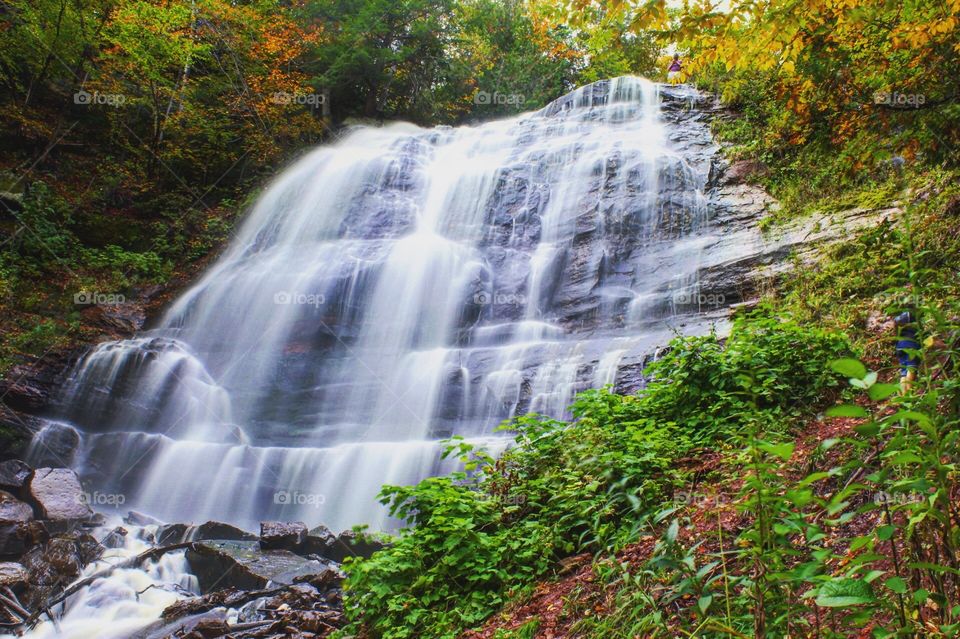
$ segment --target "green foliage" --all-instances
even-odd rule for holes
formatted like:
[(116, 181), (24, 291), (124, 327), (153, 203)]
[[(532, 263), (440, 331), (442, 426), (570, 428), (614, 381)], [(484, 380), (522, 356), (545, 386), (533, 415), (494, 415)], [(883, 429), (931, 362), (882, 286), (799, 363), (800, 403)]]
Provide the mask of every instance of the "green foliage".
[(788, 318), (774, 316), (763, 310), (737, 320), (725, 344), (714, 334), (701, 337), (674, 340), (666, 354), (650, 366), (647, 372), (654, 378), (640, 399), (641, 409), (648, 418), (661, 426), (681, 424), (687, 435), (699, 442), (708, 441), (721, 434), (730, 432), (751, 409), (750, 399), (742, 393), (744, 380), (748, 378), (758, 407), (780, 416), (792, 415), (822, 401), (829, 389), (837, 384), (834, 378), (823, 370), (821, 363), (837, 357), (848, 351), (848, 345), (842, 337), (822, 329), (805, 327)]
[(628, 539), (645, 505), (663, 498), (669, 460), (677, 454), (677, 445), (666, 432), (656, 432), (637, 424), (632, 399), (601, 390), (582, 394), (572, 408), (576, 419), (573, 425), (529, 415), (509, 424), (516, 432), (516, 445), (496, 461), (461, 442), (454, 442), (449, 451), (458, 453), (468, 471), (428, 479), (413, 487), (385, 487), (381, 497), (394, 515), (408, 523), (394, 545), (366, 561), (352, 563), (348, 568), (348, 613), (356, 625), (378, 637), (451, 637), (486, 618), (514, 592), (546, 573), (556, 560), (580, 550), (600, 550)]

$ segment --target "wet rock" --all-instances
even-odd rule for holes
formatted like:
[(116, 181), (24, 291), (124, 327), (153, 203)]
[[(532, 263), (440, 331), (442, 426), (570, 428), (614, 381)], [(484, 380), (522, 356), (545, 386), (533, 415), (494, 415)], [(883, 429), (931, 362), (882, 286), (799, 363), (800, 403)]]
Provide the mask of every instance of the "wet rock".
[(26, 553), (21, 560), (28, 575), (29, 587), (23, 599), (28, 609), (35, 609), (48, 600), (79, 576), (86, 562), (87, 557), (75, 539), (64, 536), (53, 538), (42, 546), (36, 546)]
[(157, 530), (157, 545), (164, 545), (189, 541), (219, 540), (232, 541), (258, 541), (258, 536), (226, 523), (214, 521), (209, 521), (197, 526), (182, 523), (163, 525)]
[(31, 448), (32, 452), (31, 461), (38, 467), (65, 468), (70, 466), (80, 441), (79, 434), (74, 428), (65, 424), (47, 422), (34, 437)]
[(194, 625), (193, 630), (186, 636), (192, 639), (195, 635), (198, 639), (209, 639), (223, 636), (230, 631), (230, 625), (223, 619), (208, 619), (201, 620)]
[(25, 584), (28, 576), (26, 570), (22, 564), (15, 562), (0, 562), (0, 587), (18, 588)]
[(319, 525), (314, 528), (310, 529), (305, 540), (302, 551), (306, 554), (313, 554), (325, 557), (330, 557), (329, 554), (337, 543), (337, 537), (330, 529), (323, 525)]
[(344, 531), (337, 536), (335, 543), (324, 556), (338, 563), (342, 563), (345, 558), (349, 556), (357, 556), (365, 558), (369, 558), (373, 553), (384, 548), (384, 543), (368, 535), (363, 534), (359, 534), (353, 531)]
[(10, 493), (0, 490), (0, 525), (18, 522), (25, 522), (33, 519), (33, 510), (31, 506), (19, 500)]
[(18, 494), (26, 485), (32, 471), (30, 467), (22, 461), (16, 459), (12, 459), (0, 463), (0, 488)]
[(123, 518), (123, 522), (131, 526), (139, 526), (141, 527), (151, 525), (162, 525), (164, 523), (146, 514), (131, 510), (128, 512), (127, 516)]
[(118, 526), (105, 536), (101, 543), (106, 548), (118, 548), (124, 546), (128, 531), (124, 528)]
[(272, 549), (296, 551), (302, 548), (307, 538), (308, 530), (304, 522), (261, 522), (260, 537), (261, 548), (268, 550)]
[(252, 623), (259, 621), (279, 621), (284, 628), (295, 629), (301, 632), (316, 633), (322, 637), (344, 624), (342, 609), (342, 597), (339, 589), (325, 590), (306, 584), (297, 584), (272, 597), (261, 599), (242, 610), (238, 619), (242, 622)]
[(104, 305), (98, 305), (87, 308), (84, 312), (85, 318), (93, 324), (98, 324), (110, 332), (118, 332), (123, 335), (136, 333), (142, 328), (146, 320), (146, 315), (142, 304), (132, 303), (127, 303)]
[(0, 556), (7, 557), (19, 557), (35, 546), (45, 543), (49, 538), (49, 533), (46, 527), (41, 521), (34, 521), (0, 524)]
[(89, 519), (93, 514), (87, 503), (79, 479), (73, 470), (62, 468), (40, 468), (35, 471), (30, 480), (28, 488), (31, 499), (38, 505), (42, 519), (58, 522), (81, 522)]
[(204, 541), (196, 544), (186, 552), (186, 556), (192, 571), (197, 577), (203, 592), (230, 587), (241, 589), (261, 589), (270, 583), (291, 585), (295, 579), (321, 575), (332, 567), (319, 561), (307, 559), (285, 550), (262, 550), (257, 542), (233, 541)]
[(9, 459), (24, 456), (34, 435), (44, 426), (45, 422), (39, 418), (13, 410), (0, 401), (0, 459)]
[(0, 382), (0, 394), (3, 398), (4, 403), (14, 410), (29, 413), (37, 413), (46, 407), (63, 381), (64, 376), (72, 363), (80, 354), (75, 348), (47, 352), (42, 358), (33, 358), (11, 368)]

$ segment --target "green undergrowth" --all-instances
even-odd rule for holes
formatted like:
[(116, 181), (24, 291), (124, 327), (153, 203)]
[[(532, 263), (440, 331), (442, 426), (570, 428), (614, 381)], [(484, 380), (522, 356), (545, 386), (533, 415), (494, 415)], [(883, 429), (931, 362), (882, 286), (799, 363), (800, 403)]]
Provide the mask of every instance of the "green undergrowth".
[[(582, 551), (602, 555), (617, 551), (655, 523), (650, 519), (685, 479), (676, 462), (707, 445), (721, 446), (744, 429), (757, 409), (785, 424), (836, 392), (837, 378), (816, 364), (847, 353), (846, 340), (821, 331), (806, 329), (787, 318), (758, 313), (738, 320), (725, 345), (717, 335), (675, 339), (666, 355), (648, 367), (654, 381), (636, 396), (618, 396), (607, 389), (587, 391), (576, 398), (570, 423), (528, 414), (503, 425), (515, 433), (515, 445), (497, 460), (459, 440), (452, 441), (447, 453), (463, 460), (466, 470), (405, 487), (387, 486), (381, 499), (406, 525), (388, 549), (348, 565), (347, 610), (352, 623), (347, 633), (394, 639), (409, 637), (455, 637), (463, 629), (475, 626), (534, 581), (550, 574), (559, 559)], [(750, 378), (750, 393), (744, 391), (744, 380)]]

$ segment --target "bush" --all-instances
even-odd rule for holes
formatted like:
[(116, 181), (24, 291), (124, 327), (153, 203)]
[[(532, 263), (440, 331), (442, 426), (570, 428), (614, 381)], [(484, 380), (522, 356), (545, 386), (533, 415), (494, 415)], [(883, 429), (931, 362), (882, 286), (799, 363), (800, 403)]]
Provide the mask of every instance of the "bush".
[(805, 327), (788, 318), (776, 317), (762, 309), (736, 321), (726, 344), (715, 334), (673, 340), (666, 355), (649, 366), (646, 372), (654, 378), (641, 397), (637, 409), (662, 427), (680, 427), (685, 435), (698, 443), (705, 443), (736, 428), (745, 412), (752, 410), (752, 398), (744, 394), (743, 375), (751, 378), (750, 388), (758, 407), (784, 416), (795, 415), (823, 400), (831, 387), (837, 386), (836, 379), (823, 369), (822, 363), (849, 353), (849, 345), (842, 336), (822, 329)]

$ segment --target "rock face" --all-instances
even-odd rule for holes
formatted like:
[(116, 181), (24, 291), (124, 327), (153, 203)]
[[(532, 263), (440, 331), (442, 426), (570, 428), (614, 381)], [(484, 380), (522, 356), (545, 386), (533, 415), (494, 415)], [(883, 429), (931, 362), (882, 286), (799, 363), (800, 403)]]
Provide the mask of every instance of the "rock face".
[(284, 522), (261, 522), (260, 544), (263, 549), (278, 549), (296, 551), (303, 547), (308, 535), (308, 530), (305, 524), (301, 522), (288, 523)]
[(28, 489), (33, 501), (38, 504), (42, 518), (55, 521), (78, 522), (88, 520), (93, 514), (86, 499), (78, 477), (73, 470), (60, 468), (41, 468), (36, 470), (30, 480)]
[(286, 550), (262, 550), (258, 542), (230, 541), (203, 541), (196, 544), (188, 550), (186, 556), (192, 571), (197, 577), (203, 592), (230, 587), (241, 589), (262, 589), (270, 583), (290, 585), (297, 581), (320, 579), (326, 574), (338, 574), (338, 568), (318, 561), (306, 559)]

